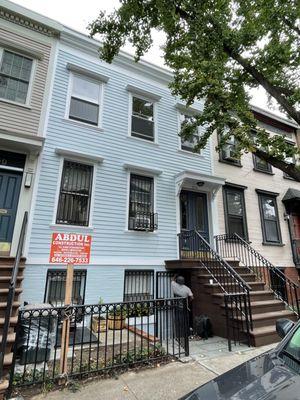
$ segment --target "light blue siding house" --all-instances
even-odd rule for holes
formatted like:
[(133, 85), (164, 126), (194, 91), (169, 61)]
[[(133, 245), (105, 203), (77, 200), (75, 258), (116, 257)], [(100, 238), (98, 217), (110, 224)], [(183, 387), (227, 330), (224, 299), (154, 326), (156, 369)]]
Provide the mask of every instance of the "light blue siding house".
[[(39, 303), (44, 301), (60, 303), (63, 298), (63, 279), (64, 269), (63, 265), (49, 262), (51, 237), (54, 232), (85, 234), (92, 237), (91, 257), (89, 265), (76, 266), (74, 302), (97, 303), (100, 297), (106, 302), (151, 298), (154, 291), (155, 272), (165, 270), (165, 260), (178, 258), (177, 232), (195, 227), (209, 240), (218, 232), (215, 205), (215, 194), (225, 181), (214, 176), (210, 145), (199, 153), (192, 153), (192, 142), (182, 142), (178, 134), (183, 119), (192, 118), (194, 113), (201, 111), (201, 104), (195, 104), (193, 108), (188, 110), (169, 93), (168, 84), (172, 78), (169, 72), (146, 62), (136, 64), (131, 57), (123, 53), (110, 65), (99, 60), (97, 52), (99, 43), (81, 34), (65, 28), (61, 35), (53, 81), (45, 143), (39, 167), (38, 184), (33, 203), (34, 212), (29, 224), (26, 252), (27, 262), (23, 297), (24, 301)], [(136, 288), (137, 277), (142, 284)]]

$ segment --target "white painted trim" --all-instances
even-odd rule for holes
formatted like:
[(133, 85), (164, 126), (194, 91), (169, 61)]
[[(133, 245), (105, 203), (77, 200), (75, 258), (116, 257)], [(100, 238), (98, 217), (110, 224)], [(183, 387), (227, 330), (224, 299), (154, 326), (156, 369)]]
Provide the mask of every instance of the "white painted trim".
[(147, 90), (140, 88), (140, 87), (129, 84), (127, 84), (126, 89), (128, 91), (135, 95), (144, 97), (148, 100), (152, 100), (154, 102), (158, 102), (161, 98), (161, 96)]
[[(65, 119), (72, 121), (75, 121), (84, 126), (88, 126), (102, 130), (102, 117), (103, 113), (104, 85), (103, 81), (96, 80), (88, 76), (70, 71), (69, 76), (69, 80), (67, 94), (65, 112)], [(75, 75), (82, 79), (86, 79), (88, 81), (95, 83), (99, 86), (99, 92), (98, 103), (89, 98), (75, 96), (81, 99), (91, 102), (99, 106), (98, 115), (98, 124), (96, 125), (90, 124), (87, 122), (78, 121), (73, 119), (69, 117), (70, 111), (71, 100), (73, 87), (73, 80)]]
[[(183, 112), (182, 110), (178, 109), (177, 112), (178, 130), (177, 134), (178, 138), (178, 152), (185, 154), (187, 154), (198, 157), (204, 158), (203, 151), (205, 149), (201, 149), (198, 153), (192, 152), (182, 149), (182, 147), (181, 136), (179, 136), (180, 130), (181, 132), (182, 117), (185, 115), (190, 115), (194, 114), (188, 111)], [(199, 138), (201, 136), (200, 127), (199, 125), (197, 128), (197, 134)]]
[(150, 174), (150, 176), (160, 175), (164, 172), (161, 170), (149, 167), (144, 165), (140, 165), (134, 164), (125, 163), (124, 162), (123, 167), (126, 170), (130, 170), (130, 172), (134, 172), (138, 173), (142, 175)]
[(0, 51), (0, 67), (2, 64), (4, 51), (6, 50), (13, 53), (29, 59), (32, 61), (30, 76), (28, 84), (28, 88), (26, 96), (26, 100), (25, 103), (18, 102), (3, 98), (0, 98), (0, 102), (1, 101), (23, 107), (31, 109), (31, 101), (33, 85), (36, 72), (37, 60), (31, 56), (29, 56), (25, 54), (20, 51), (11, 50), (1, 46)]
[[(75, 126), (79, 127), (83, 127), (92, 131), (95, 131), (96, 133), (100, 133), (104, 132), (104, 129), (102, 127), (89, 124), (82, 121), (79, 121), (71, 119), (65, 117), (61, 119), (63, 120), (61, 121), (66, 122), (69, 124), (73, 124)], [(102, 112), (101, 115), (102, 117)]]
[(85, 76), (90, 78), (94, 80), (98, 80), (98, 81), (107, 83), (110, 78), (109, 76), (103, 74), (97, 73), (88, 69), (72, 63), (67, 63), (66, 67), (69, 71), (77, 73), (77, 74)]
[(72, 231), (76, 230), (76, 232), (93, 232), (95, 228), (92, 226), (80, 226), (64, 224), (51, 223), (49, 226), (51, 230), (56, 231)]
[[(139, 140), (144, 143), (150, 143), (158, 145), (158, 121), (157, 102), (149, 97), (145, 97), (141, 95), (136, 95), (136, 94), (129, 91), (129, 98), (128, 119), (128, 136)], [(132, 136), (132, 117), (133, 101), (133, 97), (135, 97), (146, 101), (150, 101), (153, 105), (153, 119), (154, 125), (153, 123), (154, 133), (154, 140), (152, 141), (134, 136)]]
[(0, 46), (7, 49), (12, 52), (19, 53), (20, 55), (20, 53), (29, 58), (32, 58), (36, 59), (41, 60), (44, 58), (44, 54), (41, 52), (32, 49), (20, 43), (17, 43), (13, 41), (3, 38), (0, 37)]
[[(75, 155), (74, 157), (74, 152), (69, 152), (69, 154), (63, 152), (57, 155), (61, 156), (56, 191), (54, 207), (52, 219), (52, 224), (51, 222), (50, 227), (58, 228), (63, 227), (67, 231), (71, 230), (78, 229), (82, 230), (83, 229), (92, 231), (94, 229), (93, 225), (95, 193), (96, 182), (97, 172), (97, 166), (99, 162), (91, 159), (90, 158), (81, 160), (83, 159)], [(81, 226), (65, 224), (57, 224), (56, 221), (60, 191), (63, 169), (64, 161), (68, 161), (73, 161), (82, 162), (93, 167), (93, 176), (92, 181), (91, 196), (89, 208), (89, 225), (85, 227)]]
[[(10, 166), (2, 165), (0, 163), (0, 170), (5, 170), (18, 172), (22, 172), (25, 170), (22, 168), (14, 167)], [(2, 146), (1, 149), (2, 151)]]
[[(191, 114), (189, 115), (197, 114), (201, 114), (202, 111), (203, 110), (194, 106), (185, 107), (187, 106), (184, 103), (180, 102), (176, 102), (175, 105), (176, 108), (180, 113), (185, 114)], [(199, 106), (200, 108), (200, 105)]]
[(154, 142), (143, 139), (133, 136), (131, 136), (127, 135), (126, 138), (134, 141), (137, 141), (137, 143), (149, 144), (150, 146), (154, 146), (152, 145), (159, 147), (160, 145), (156, 142)]
[(103, 157), (92, 155), (92, 154), (75, 151), (63, 148), (55, 148), (55, 153), (58, 155), (65, 157), (70, 157), (76, 159), (77, 161), (80, 160), (84, 161), (88, 163), (102, 163), (104, 159)]

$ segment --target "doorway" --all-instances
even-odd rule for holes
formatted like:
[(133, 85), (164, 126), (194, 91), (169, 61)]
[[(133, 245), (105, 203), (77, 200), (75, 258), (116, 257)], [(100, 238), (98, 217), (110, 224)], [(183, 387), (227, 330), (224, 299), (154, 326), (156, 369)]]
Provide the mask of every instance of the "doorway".
[(207, 196), (205, 193), (201, 193), (189, 191), (181, 191), (180, 198), (180, 204), (181, 226), (181, 231), (190, 230), (196, 229), (207, 242), (210, 242), (209, 227), (208, 219)]
[(4, 255), (9, 255), (11, 246), (15, 223), (18, 205), (20, 191), (22, 179), (22, 173), (18, 172), (8, 171), (2, 170), (0, 165), (0, 253)]

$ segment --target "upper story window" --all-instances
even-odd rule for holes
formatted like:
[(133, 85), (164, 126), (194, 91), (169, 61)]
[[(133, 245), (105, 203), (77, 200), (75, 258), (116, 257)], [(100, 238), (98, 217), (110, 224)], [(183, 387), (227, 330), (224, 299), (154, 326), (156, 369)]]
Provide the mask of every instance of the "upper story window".
[(142, 175), (131, 174), (130, 177), (129, 209), (129, 215), (128, 230), (137, 230), (152, 231), (157, 229), (157, 216), (154, 212), (154, 181), (153, 177), (142, 176)]
[(258, 197), (260, 210), (262, 227), (263, 241), (266, 244), (281, 244), (282, 241), (281, 236), (279, 221), (278, 211), (277, 206), (276, 195), (273, 195), (266, 192), (257, 191), (258, 193)]
[(226, 139), (226, 140), (221, 149), (219, 154), (220, 156), (220, 161), (229, 163), (235, 165), (241, 165), (241, 160), (239, 156), (238, 157), (236, 153), (237, 147), (237, 142), (236, 138), (232, 135)]
[(101, 93), (101, 83), (88, 77), (73, 74), (72, 76), (71, 93), (69, 111), (69, 118), (75, 120), (89, 124), (99, 126), (100, 105)]
[(22, 104), (26, 104), (28, 99), (28, 95), (31, 76), (32, 70), (33, 60), (29, 58), (13, 52), (6, 50), (0, 50), (0, 98), (14, 102)]
[[(256, 170), (262, 172), (268, 173), (272, 173), (272, 168), (271, 164), (270, 164), (266, 161), (260, 158), (254, 154), (253, 153), (253, 158), (254, 170)], [(264, 150), (263, 148), (260, 149)]]
[(132, 103), (131, 126), (131, 136), (154, 142), (155, 140), (155, 132), (154, 109), (154, 101), (148, 100), (132, 95)]
[[(296, 164), (297, 162), (295, 155), (291, 156), (286, 156), (285, 158), (285, 162), (289, 164)], [(287, 173), (283, 172), (283, 176), (286, 178), (293, 180), (293, 178), (289, 175)], [(288, 145), (294, 147), (295, 145), (295, 143), (293, 142), (287, 142)]]
[(57, 213), (56, 223), (61, 224), (85, 226), (89, 225), (90, 204), (91, 200), (92, 186), (93, 168), (92, 166), (65, 160), (63, 167)]
[(245, 202), (244, 193), (244, 189), (232, 186), (226, 185), (223, 190), (225, 215), (225, 220), (226, 230), (227, 234), (232, 235), (235, 233), (242, 237), (243, 239), (247, 240), (248, 238), (247, 224)]
[[(190, 138), (186, 139), (184, 139), (183, 137), (179, 138), (181, 139), (181, 150), (187, 151), (190, 152), (194, 152), (194, 148), (198, 141), (200, 135), (199, 130), (200, 129), (196, 128), (193, 134)], [(180, 127), (182, 128), (184, 124), (189, 123), (194, 123), (196, 118), (192, 115), (180, 114)]]

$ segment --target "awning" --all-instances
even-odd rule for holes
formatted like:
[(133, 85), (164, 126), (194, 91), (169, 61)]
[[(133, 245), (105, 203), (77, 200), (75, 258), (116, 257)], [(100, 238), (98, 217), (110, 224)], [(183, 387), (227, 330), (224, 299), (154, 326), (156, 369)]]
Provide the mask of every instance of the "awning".
[(199, 172), (185, 170), (181, 172), (175, 176), (175, 180), (177, 191), (177, 196), (182, 189), (189, 189), (207, 192), (211, 192), (214, 196), (217, 192), (225, 183), (225, 178), (218, 177), (216, 176), (198, 173)]
[(283, 203), (288, 203), (292, 201), (300, 201), (300, 190), (295, 189), (293, 188), (289, 188), (285, 194), (282, 200)]
[(22, 133), (10, 132), (0, 129), (0, 145), (11, 151), (24, 151), (36, 155), (38, 155), (42, 149), (44, 141), (44, 138), (36, 135), (24, 134)]

